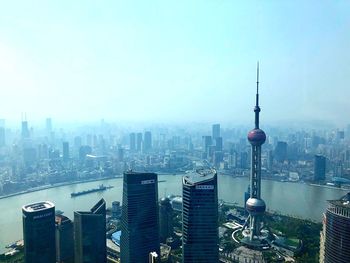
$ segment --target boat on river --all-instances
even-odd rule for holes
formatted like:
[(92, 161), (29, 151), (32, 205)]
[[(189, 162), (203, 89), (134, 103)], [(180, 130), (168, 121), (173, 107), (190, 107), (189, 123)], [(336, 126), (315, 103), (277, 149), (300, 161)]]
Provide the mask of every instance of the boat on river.
[(113, 186), (104, 186), (102, 183), (98, 188), (94, 188), (92, 189), (86, 190), (79, 192), (75, 192), (71, 193), (71, 197), (76, 197), (82, 195), (88, 194), (96, 192), (105, 191), (105, 190), (113, 188)]

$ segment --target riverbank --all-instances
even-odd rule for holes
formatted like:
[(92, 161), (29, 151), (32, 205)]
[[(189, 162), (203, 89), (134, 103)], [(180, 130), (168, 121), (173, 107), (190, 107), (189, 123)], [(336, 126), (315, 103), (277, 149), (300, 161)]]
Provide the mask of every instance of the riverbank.
[[(123, 175), (115, 175), (117, 176), (107, 177), (103, 177), (90, 179), (84, 180), (80, 180), (69, 182), (64, 182), (55, 184), (45, 185), (38, 187), (33, 188), (18, 192), (6, 195), (0, 195), (0, 199), (3, 199), (11, 197), (30, 193), (49, 189), (57, 187), (66, 186), (70, 185), (86, 183), (100, 181), (111, 179), (114, 179), (123, 178)], [(185, 173), (156, 173), (159, 175), (171, 175), (175, 176), (178, 175), (182, 175)], [(165, 182), (164, 180), (162, 181), (158, 181), (161, 182)]]
[(346, 192), (350, 192), (350, 189), (341, 188), (341, 187), (327, 185), (315, 184), (311, 183), (308, 185), (313, 186), (324, 188), (333, 189), (341, 190)]
[(0, 199), (3, 199), (11, 197), (20, 195), (49, 189), (58, 187), (71, 185), (78, 184), (93, 182), (111, 179), (123, 178), (122, 174), (117, 176), (109, 177), (104, 177), (96, 178), (85, 180), (80, 180), (76, 181), (59, 183), (57, 184), (45, 185), (38, 187), (15, 193), (14, 193), (7, 195), (0, 196)]
[[(74, 218), (74, 211), (89, 211), (101, 197), (105, 199), (108, 206), (111, 206), (113, 201), (122, 201), (123, 185), (122, 175), (117, 178), (102, 178), (86, 181), (77, 181), (45, 186), (46, 190), (32, 189), (23, 194), (17, 193), (15, 197), (9, 197), (0, 199), (0, 211), (5, 211), (6, 216), (0, 217), (0, 253), (4, 252), (1, 249), (15, 240), (22, 239), (22, 206), (26, 204), (44, 200), (48, 200), (54, 203), (57, 210), (63, 211), (65, 216), (72, 219)], [(275, 211), (280, 214), (309, 219), (318, 222), (322, 222), (322, 215), (326, 209), (327, 205), (327, 200), (333, 200), (338, 199), (345, 194), (345, 190), (313, 186), (306, 183), (299, 183), (281, 182), (269, 180), (262, 180), (262, 197), (266, 203), (268, 211)], [(248, 177), (236, 177), (218, 174), (218, 198), (224, 200), (228, 203), (236, 204), (240, 206), (244, 206), (244, 193), (249, 185), (249, 181)], [(170, 194), (177, 195), (182, 195), (182, 174), (158, 175), (158, 180), (167, 182), (160, 182), (158, 188), (158, 197), (161, 198)], [(108, 191), (93, 193), (76, 198), (71, 198), (71, 193), (93, 188), (102, 183), (115, 186)]]

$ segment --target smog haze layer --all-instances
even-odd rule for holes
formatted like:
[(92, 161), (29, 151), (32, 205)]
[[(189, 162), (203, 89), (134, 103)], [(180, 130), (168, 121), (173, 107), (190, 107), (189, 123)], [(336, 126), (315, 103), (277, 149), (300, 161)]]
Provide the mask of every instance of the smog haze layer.
[(203, 1), (58, 1), (4, 1), (0, 9), (0, 86), (2, 90), (0, 109), (2, 119), (19, 121), (23, 112), (27, 113), (28, 120), (35, 121), (50, 116), (56, 120), (75, 121), (89, 121), (104, 118), (111, 121), (200, 122), (251, 122), (256, 76), (256, 61), (260, 60), (261, 104), (265, 123), (291, 120), (304, 122), (321, 120), (345, 125), (350, 116), (348, 101), (350, 90), (348, 86), (350, 54), (348, 50), (350, 43), (350, 1), (264, 1)]

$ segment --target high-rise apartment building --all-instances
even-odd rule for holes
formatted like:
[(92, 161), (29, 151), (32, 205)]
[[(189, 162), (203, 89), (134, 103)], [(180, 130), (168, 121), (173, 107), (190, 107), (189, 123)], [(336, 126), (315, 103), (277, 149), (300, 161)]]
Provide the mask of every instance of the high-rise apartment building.
[(54, 204), (48, 201), (40, 202), (26, 205), (22, 207), (23, 223), (24, 254), (25, 263), (56, 263), (55, 242), (55, 208)]
[(123, 185), (122, 218), (121, 221), (121, 262), (126, 263), (147, 263), (149, 259), (149, 252), (155, 252), (159, 255), (160, 250), (159, 233), (158, 195), (158, 189), (157, 174), (153, 173), (145, 173), (131, 172), (124, 172)]
[(74, 212), (74, 233), (75, 243), (74, 247), (75, 255), (75, 263), (107, 263), (106, 244), (106, 204), (104, 199), (101, 199), (90, 211), (86, 212)]
[(205, 262), (210, 263), (219, 261), (218, 234), (218, 202), (217, 179), (216, 171), (211, 169), (200, 169), (191, 173), (187, 174), (183, 177), (183, 244), (182, 242), (183, 260), (184, 263), (198, 263)]
[(70, 219), (65, 216), (61, 215), (57, 215), (56, 218), (56, 262), (59, 263), (74, 263), (74, 246), (73, 231), (73, 223)]
[(345, 263), (349, 262), (350, 258), (350, 193), (349, 193), (338, 200), (332, 200), (328, 201), (328, 206), (325, 213), (323, 223), (323, 230), (321, 233), (320, 256), (320, 263)]

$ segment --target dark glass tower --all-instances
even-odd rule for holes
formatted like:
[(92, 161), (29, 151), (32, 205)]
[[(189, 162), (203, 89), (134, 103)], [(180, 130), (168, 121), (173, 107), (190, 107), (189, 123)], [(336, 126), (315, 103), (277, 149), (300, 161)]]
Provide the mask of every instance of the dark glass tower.
[[(321, 233), (321, 245), (320, 262), (331, 263), (344, 263), (349, 262), (350, 258), (350, 192), (339, 200), (334, 200), (328, 201), (328, 207), (326, 211), (324, 223), (324, 230), (322, 234)], [(324, 244), (322, 244), (323, 239)]]
[(184, 263), (197, 263), (206, 262), (208, 263), (219, 262), (218, 233), (218, 202), (217, 179), (216, 171), (211, 169), (201, 169), (188, 174), (183, 177), (183, 241), (182, 246)]
[(320, 155), (315, 155), (314, 162), (314, 181), (323, 181), (325, 180), (326, 166), (326, 159), (324, 156)]
[(107, 258), (106, 251), (106, 207), (105, 200), (101, 199), (89, 212), (74, 212), (74, 233), (75, 243), (74, 247), (75, 251), (75, 263), (106, 263)]
[(56, 218), (56, 261), (59, 263), (73, 263), (74, 261), (74, 251), (73, 228), (73, 222), (68, 218), (62, 215), (57, 215)]
[(249, 132), (247, 137), (251, 145), (251, 164), (250, 187), (250, 197), (246, 203), (246, 209), (249, 214), (249, 220), (247, 226), (247, 233), (250, 237), (242, 239), (242, 242), (251, 247), (257, 248), (263, 246), (263, 239), (261, 233), (262, 223), (262, 219), (266, 209), (266, 205), (264, 201), (261, 197), (261, 147), (264, 143), (266, 139), (266, 135), (264, 131), (259, 128), (259, 115), (260, 111), (259, 102), (259, 63), (257, 69), (257, 81), (256, 100), (256, 104), (254, 109), (255, 115), (255, 125), (254, 129)]
[(25, 259), (25, 263), (56, 263), (55, 242), (55, 208), (53, 203), (46, 201), (42, 202), (26, 205), (22, 207), (23, 223), (24, 254)]
[(165, 243), (167, 238), (172, 236), (173, 232), (172, 219), (173, 210), (169, 198), (162, 198), (160, 202), (160, 213), (159, 211), (160, 217), (160, 222), (159, 220), (160, 228), (160, 241), (164, 243)]
[(159, 255), (160, 251), (159, 232), (158, 196), (158, 191), (157, 174), (153, 173), (139, 173), (130, 171), (131, 172), (124, 172), (123, 185), (122, 217), (121, 222), (121, 262), (126, 263), (148, 263), (150, 252), (155, 252)]

